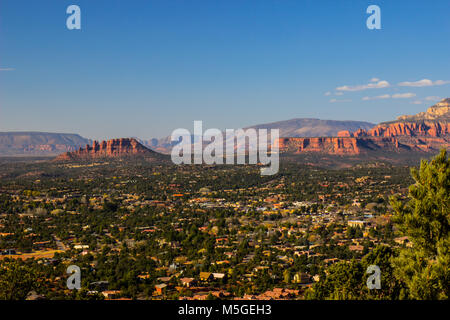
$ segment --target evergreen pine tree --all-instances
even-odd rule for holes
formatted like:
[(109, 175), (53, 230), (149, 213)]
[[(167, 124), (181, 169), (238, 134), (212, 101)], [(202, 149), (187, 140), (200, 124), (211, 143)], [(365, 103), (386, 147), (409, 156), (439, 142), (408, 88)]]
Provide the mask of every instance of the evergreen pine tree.
[(408, 237), (412, 243), (412, 247), (402, 249), (399, 256), (393, 259), (394, 273), (399, 280), (405, 283), (408, 290), (402, 294), (404, 298), (417, 299), (449, 299), (450, 275), (449, 271), (450, 261), (449, 247), (450, 243), (449, 227), (450, 219), (450, 164), (445, 148), (431, 162), (423, 160), (419, 170), (412, 168), (411, 173), (416, 183), (409, 187), (409, 201), (405, 204), (395, 198), (390, 199), (394, 210), (394, 221), (401, 232)]

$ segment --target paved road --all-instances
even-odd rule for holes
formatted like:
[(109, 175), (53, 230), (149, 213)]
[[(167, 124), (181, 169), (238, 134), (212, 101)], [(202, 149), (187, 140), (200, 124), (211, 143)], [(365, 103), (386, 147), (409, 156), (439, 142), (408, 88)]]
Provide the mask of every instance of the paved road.
[(58, 237), (54, 236), (54, 239), (56, 243), (58, 250), (67, 251), (67, 247), (64, 244)]

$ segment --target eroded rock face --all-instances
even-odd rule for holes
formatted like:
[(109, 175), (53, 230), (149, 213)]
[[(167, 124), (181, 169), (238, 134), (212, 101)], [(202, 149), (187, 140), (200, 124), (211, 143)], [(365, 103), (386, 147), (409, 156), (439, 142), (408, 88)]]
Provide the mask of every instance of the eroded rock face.
[(357, 139), (349, 137), (314, 137), (312, 138), (281, 138), (280, 140), (279, 147), (281, 151), (298, 153), (303, 152), (321, 152), (333, 154), (359, 154), (360, 152)]
[(376, 137), (381, 137), (410, 136), (438, 137), (445, 136), (450, 134), (450, 122), (428, 121), (420, 121), (416, 122), (397, 122), (378, 125), (371, 130), (367, 131), (361, 129), (353, 133), (346, 132), (342, 132), (340, 136), (359, 137), (369, 136)]
[(430, 107), (426, 112), (422, 112), (415, 115), (405, 115), (398, 117), (398, 121), (406, 121), (429, 120), (441, 120), (441, 121), (445, 120), (450, 121), (450, 97), (442, 100), (436, 104)]
[(366, 153), (370, 151), (385, 150), (393, 151), (403, 149), (410, 149), (407, 145), (403, 144), (396, 137), (366, 137), (362, 138), (350, 137), (335, 137), (331, 138), (280, 138), (280, 151), (283, 152), (293, 153), (312, 152), (337, 155), (357, 155), (362, 153)]
[(426, 111), (413, 116), (400, 116), (397, 121), (392, 122), (382, 123), (367, 131), (359, 128), (356, 132), (344, 131), (338, 132), (338, 137), (332, 138), (280, 138), (280, 150), (283, 152), (299, 153), (304, 152), (316, 152), (328, 154), (347, 155), (355, 155), (376, 150), (397, 151), (399, 152), (405, 150), (433, 152), (443, 147), (447, 149), (450, 145), (450, 97), (441, 101)]
[(67, 160), (104, 158), (111, 157), (120, 157), (138, 155), (155, 155), (158, 154), (148, 149), (141, 144), (134, 138), (122, 138), (118, 139), (114, 139), (100, 142), (96, 141), (93, 142), (92, 146), (88, 145), (85, 147), (73, 152), (68, 152), (58, 156), (57, 160)]

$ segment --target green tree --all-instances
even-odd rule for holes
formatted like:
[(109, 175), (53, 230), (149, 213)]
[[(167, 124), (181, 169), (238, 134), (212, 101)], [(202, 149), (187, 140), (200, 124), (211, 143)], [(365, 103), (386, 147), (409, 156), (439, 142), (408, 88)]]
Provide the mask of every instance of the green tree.
[(449, 271), (450, 261), (449, 247), (450, 243), (449, 229), (450, 215), (450, 162), (447, 156), (447, 152), (443, 149), (434, 159), (429, 162), (422, 160), (419, 170), (412, 169), (411, 174), (415, 182), (409, 189), (409, 201), (405, 204), (394, 197), (390, 199), (394, 210), (394, 221), (401, 232), (409, 238), (414, 246), (402, 249), (399, 256), (393, 260), (395, 277), (405, 283), (408, 290), (404, 293), (405, 297), (413, 299), (449, 299), (450, 277)]
[(313, 290), (308, 292), (306, 299), (330, 300), (356, 300), (364, 298), (363, 293), (365, 283), (363, 280), (365, 270), (360, 262), (359, 262), (353, 260), (348, 262), (344, 261), (333, 264), (328, 271), (328, 275), (321, 277), (320, 281), (313, 286)]
[[(357, 300), (362, 299), (398, 299), (402, 288), (401, 284), (393, 275), (393, 270), (391, 260), (394, 255), (393, 250), (387, 246), (379, 245), (366, 255), (359, 261), (345, 261), (339, 262), (331, 266), (327, 271), (328, 274), (321, 274), (320, 281), (313, 286), (313, 290), (309, 290), (306, 295), (307, 299)], [(381, 289), (374, 289), (370, 290), (367, 286), (367, 280), (369, 275), (367, 272), (369, 265), (375, 265), (379, 267), (381, 271)]]
[[(361, 262), (364, 270), (367, 270), (370, 265), (375, 265), (379, 267), (381, 272), (381, 289), (376, 289), (368, 290), (367, 285), (364, 289), (365, 294), (367, 299), (398, 299), (401, 297), (400, 293), (403, 288), (402, 283), (394, 277), (394, 272), (392, 263), (392, 259), (396, 256), (396, 252), (390, 247), (383, 245), (379, 245), (362, 258)], [(362, 282), (367, 283), (368, 274), (366, 272)]]
[(22, 263), (17, 261), (3, 263), (0, 267), (0, 300), (24, 300), (27, 296), (30, 291), (38, 288), (37, 278), (36, 274), (33, 269)]

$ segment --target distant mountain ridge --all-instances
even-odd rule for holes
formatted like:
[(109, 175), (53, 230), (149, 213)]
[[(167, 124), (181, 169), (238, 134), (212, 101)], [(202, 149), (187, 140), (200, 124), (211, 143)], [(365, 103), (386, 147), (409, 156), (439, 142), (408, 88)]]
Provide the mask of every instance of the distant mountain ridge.
[[(355, 131), (359, 129), (368, 130), (374, 127), (376, 125), (368, 122), (356, 121), (324, 120), (312, 118), (297, 118), (293, 119), (257, 125), (244, 128), (245, 129), (253, 128), (254, 129), (280, 129), (280, 137), (312, 137), (317, 136), (328, 137), (335, 136), (342, 130)], [(176, 143), (170, 141), (170, 136), (159, 139), (141, 140), (141, 143), (153, 150), (163, 153), (170, 153), (171, 149)]]
[(355, 131), (359, 129), (369, 130), (375, 126), (375, 124), (367, 122), (346, 120), (348, 121), (332, 120), (324, 120), (312, 118), (295, 118), (295, 119), (280, 121), (252, 126), (248, 128), (261, 129), (280, 129), (280, 136), (285, 137), (309, 137), (322, 136), (326, 137), (331, 136), (335, 136), (340, 131), (344, 130)]
[(83, 145), (89, 144), (92, 140), (84, 138), (77, 134), (40, 132), (33, 132), (0, 132), (0, 156), (52, 156), (60, 154), (64, 152), (73, 151)]
[[(425, 112), (421, 112), (415, 115), (404, 115), (393, 121), (385, 122), (375, 125), (371, 123), (358, 121), (344, 121), (301, 118), (256, 125), (243, 129), (280, 129), (279, 147), (281, 152), (294, 154), (305, 153), (316, 153), (328, 155), (349, 155), (370, 154), (374, 151), (380, 153), (419, 152), (434, 152), (443, 147), (447, 149), (450, 145), (450, 98), (446, 98), (432, 106)], [(159, 153), (169, 153), (175, 142), (171, 142), (169, 137), (144, 141), (133, 138), (114, 139), (100, 143), (95, 140), (90, 147), (92, 140), (84, 138), (76, 134), (68, 134), (37, 132), (2, 132), (0, 136), (0, 155), (55, 155), (65, 153), (59, 158), (74, 159), (108, 157), (119, 157), (131, 155), (140, 155), (148, 157), (163, 156)], [(194, 142), (199, 138), (193, 137)]]

